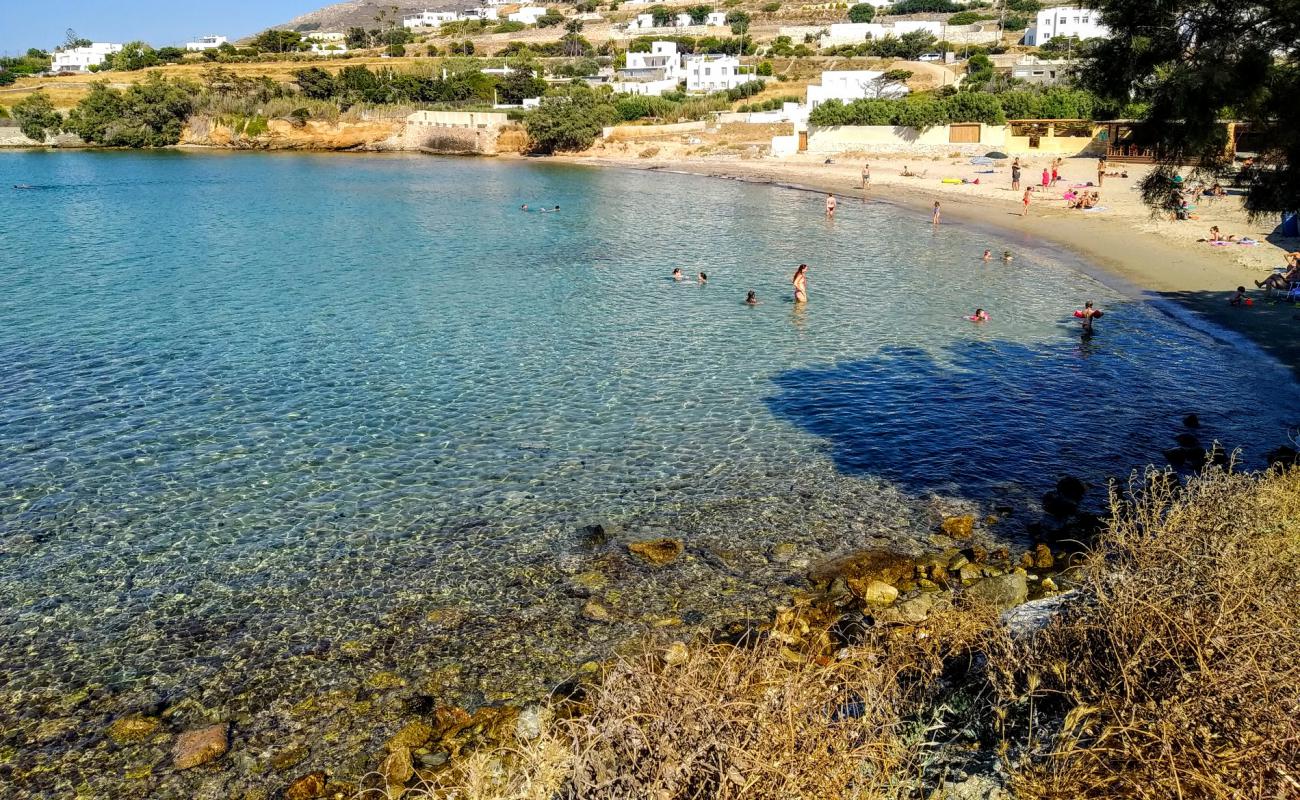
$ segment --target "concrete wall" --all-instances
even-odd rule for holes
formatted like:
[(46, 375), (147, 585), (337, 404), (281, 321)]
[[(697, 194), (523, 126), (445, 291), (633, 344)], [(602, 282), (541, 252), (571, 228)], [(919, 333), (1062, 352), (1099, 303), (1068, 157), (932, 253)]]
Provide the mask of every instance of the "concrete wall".
[(943, 125), (920, 132), (913, 128), (892, 126), (845, 126), (809, 127), (808, 152), (829, 154), (855, 150), (945, 155), (952, 152), (979, 155), (994, 149), (1017, 155), (1045, 154), (1066, 156), (1091, 155), (1104, 152), (1105, 147), (1092, 136), (1039, 136), (1038, 147), (1031, 147), (1029, 136), (1011, 136), (1011, 127), (1006, 125), (981, 125), (980, 143), (951, 143), (949, 126)]
[(893, 126), (844, 126), (810, 127), (808, 139), (808, 153), (829, 154), (857, 150), (868, 150), (878, 152), (900, 152), (944, 155), (954, 152), (976, 155), (1005, 145), (1007, 130), (1005, 126), (981, 125), (980, 143), (951, 143), (949, 128), (945, 125), (922, 131), (909, 127)]
[(408, 125), (421, 126), (477, 128), (498, 128), (508, 124), (508, 117), (505, 113), (487, 112), (429, 111), (416, 111), (407, 116), (406, 121)]
[(699, 132), (706, 129), (706, 123), (702, 121), (689, 122), (661, 125), (622, 125), (603, 128), (602, 134), (605, 139), (613, 141), (625, 141), (675, 135), (692, 132)]

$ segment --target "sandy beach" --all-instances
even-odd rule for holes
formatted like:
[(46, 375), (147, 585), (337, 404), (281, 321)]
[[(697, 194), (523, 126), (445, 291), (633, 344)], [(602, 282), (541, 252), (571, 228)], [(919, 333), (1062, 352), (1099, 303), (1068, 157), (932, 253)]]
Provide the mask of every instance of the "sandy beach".
[[(1065, 158), (1057, 188), (1034, 190), (1028, 214), (1021, 217), (1021, 192), (1011, 190), (1009, 160), (995, 167), (971, 165), (966, 158), (915, 157), (898, 154), (848, 154), (831, 158), (806, 154), (782, 160), (749, 157), (734, 153), (698, 155), (675, 143), (655, 142), (603, 143), (581, 155), (564, 158), (575, 163), (672, 171), (777, 184), (835, 193), (838, 197), (899, 204), (927, 216), (935, 200), (940, 201), (944, 220), (996, 226), (1004, 232), (1005, 240), (989, 244), (994, 250), (1047, 242), (1067, 247), (1154, 302), (1166, 301), (1166, 308), (1191, 310), (1183, 317), (1194, 324), (1199, 318), (1238, 334), (1300, 375), (1300, 308), (1272, 300), (1253, 284), (1284, 264), (1286, 252), (1300, 249), (1300, 240), (1275, 236), (1276, 219), (1250, 222), (1235, 195), (1200, 204), (1198, 219), (1179, 221), (1154, 216), (1141, 201), (1138, 186), (1149, 166), (1112, 164), (1108, 172), (1127, 171), (1127, 178), (1107, 177), (1100, 188), (1101, 209), (1087, 212), (1068, 209), (1062, 195), (1068, 185), (1096, 180), (1096, 158)], [(1038, 182), (1049, 157), (1023, 159), (1022, 187)], [(1257, 240), (1257, 245), (1211, 246), (1206, 240), (1214, 224), (1226, 235)], [(1235, 308), (1227, 303), (1238, 285), (1247, 287), (1254, 304)], [(860, 188), (863, 163), (870, 163), (871, 186)], [(942, 178), (980, 179), (980, 184), (944, 184)], [(902, 176), (905, 167), (919, 176)]]

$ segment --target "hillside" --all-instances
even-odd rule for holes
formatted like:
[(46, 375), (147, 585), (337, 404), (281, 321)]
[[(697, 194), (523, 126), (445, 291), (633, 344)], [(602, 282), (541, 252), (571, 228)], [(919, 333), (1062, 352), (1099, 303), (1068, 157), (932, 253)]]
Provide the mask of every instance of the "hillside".
[(379, 0), (348, 0), (327, 6), (272, 27), (306, 32), (315, 30), (344, 32), (351, 27), (376, 27), (381, 16), (385, 25), (394, 20), (399, 24), (403, 15), (424, 10), (441, 10), (475, 4), (448, 0), (391, 0), (386, 2)]

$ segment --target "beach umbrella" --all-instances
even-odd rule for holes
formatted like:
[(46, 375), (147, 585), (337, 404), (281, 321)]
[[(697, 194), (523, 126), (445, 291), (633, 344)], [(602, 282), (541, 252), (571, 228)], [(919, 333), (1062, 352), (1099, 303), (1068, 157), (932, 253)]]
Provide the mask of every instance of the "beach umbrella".
[(1009, 157), (1005, 153), (998, 151), (992, 151), (985, 154), (984, 158), (995, 159), (1006, 159)]
[(992, 158), (985, 156), (978, 157), (970, 158), (970, 163), (974, 165), (992, 165), (994, 162)]

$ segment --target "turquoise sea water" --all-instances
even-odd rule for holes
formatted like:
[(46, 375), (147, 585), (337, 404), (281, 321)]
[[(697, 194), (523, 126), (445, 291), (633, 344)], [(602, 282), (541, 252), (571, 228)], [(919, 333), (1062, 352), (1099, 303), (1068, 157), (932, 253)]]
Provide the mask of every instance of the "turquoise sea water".
[[(1188, 411), (1202, 416), (1203, 438), (1243, 447), (1249, 465), (1282, 440), (1300, 413), (1291, 378), (1096, 281), (1069, 257), (1010, 235), (945, 223), (883, 204), (844, 203), (829, 223), (818, 194), (677, 175), (415, 157), (234, 154), (0, 153), (0, 676), (0, 744), (21, 776), (39, 759), (93, 751), (56, 776), (23, 777), (27, 795), (116, 779), (124, 767), (157, 756), (156, 789), (181, 792), (162, 755), (107, 748), (102, 724), (125, 711), (186, 705), (176, 719), (236, 718), (250, 741), (276, 727), (274, 708), (326, 690), (366, 692), (377, 670), (399, 674), (403, 693), (468, 703), (530, 697), (659, 617), (711, 623), (740, 607), (760, 613), (800, 569), (765, 557), (773, 543), (794, 542), (805, 559), (872, 542), (921, 542), (936, 504), (1033, 498), (1065, 472), (1096, 482), (1159, 459)], [(583, 549), (574, 530), (599, 519), (619, 522), (626, 537), (670, 533), (686, 538), (688, 554), (676, 569), (653, 574), (615, 553)], [(620, 623), (594, 627), (575, 617), (595, 570)], [(1083, 341), (1068, 313), (1090, 298), (1107, 312), (1096, 337)], [(789, 276), (798, 262), (811, 263), (807, 308), (789, 303)], [(706, 286), (669, 280), (673, 266), (710, 275)], [(1011, 265), (978, 260), (984, 248), (1017, 252)], [(360, 710), (340, 727), (371, 736)], [(978, 327), (963, 318), (979, 305), (993, 317)], [(560, 213), (522, 213), (520, 204), (561, 207)], [(763, 305), (742, 305), (751, 288)]]

